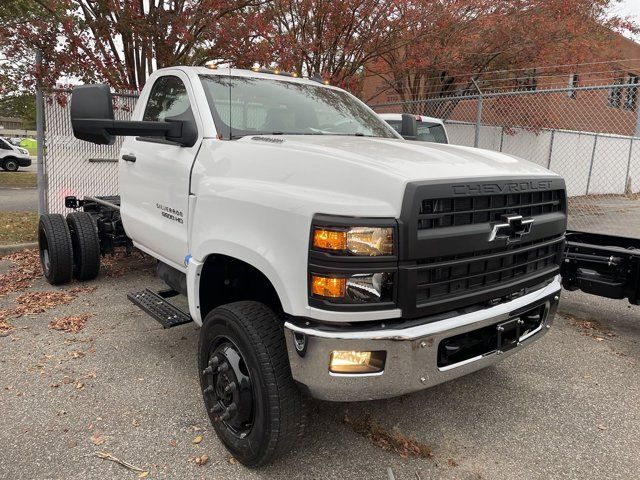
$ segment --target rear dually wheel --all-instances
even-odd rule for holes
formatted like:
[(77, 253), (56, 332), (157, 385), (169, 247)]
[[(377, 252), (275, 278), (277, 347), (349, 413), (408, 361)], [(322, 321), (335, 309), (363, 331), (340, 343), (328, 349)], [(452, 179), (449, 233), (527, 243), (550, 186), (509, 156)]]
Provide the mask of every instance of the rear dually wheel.
[(73, 252), (71, 238), (68, 226), (63, 216), (59, 214), (45, 214), (40, 217), (38, 229), (38, 239), (40, 258), (45, 278), (50, 284), (55, 285), (67, 283), (71, 281), (73, 272)]
[(67, 223), (69, 228), (73, 249), (73, 255), (74, 263), (73, 270), (75, 278), (80, 281), (91, 280), (98, 276), (100, 267), (100, 244), (97, 229), (90, 214), (83, 212), (74, 212), (67, 215)]

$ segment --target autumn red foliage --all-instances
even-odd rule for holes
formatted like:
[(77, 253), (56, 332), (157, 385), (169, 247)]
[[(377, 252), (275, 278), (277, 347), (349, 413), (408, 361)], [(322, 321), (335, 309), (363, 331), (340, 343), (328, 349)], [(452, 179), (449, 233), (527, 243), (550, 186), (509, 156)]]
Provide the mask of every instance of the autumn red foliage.
[(11, 16), (0, 33), (0, 59), (5, 59), (0, 76), (28, 87), (32, 87), (34, 50), (41, 49), (44, 57), (44, 68), (39, 74), (48, 87), (62, 81), (106, 81), (117, 89), (139, 90), (154, 69), (180, 64), (201, 65), (208, 60), (245, 68), (253, 65), (272, 66), (327, 78), (356, 92), (365, 74), (384, 77), (388, 87), (404, 98), (429, 96), (463, 88), (465, 83), (489, 70), (554, 63), (575, 62), (607, 53), (612, 31), (637, 28), (630, 21), (609, 13), (614, 0), (212, 0), (3, 0), (3, 5), (14, 5)]

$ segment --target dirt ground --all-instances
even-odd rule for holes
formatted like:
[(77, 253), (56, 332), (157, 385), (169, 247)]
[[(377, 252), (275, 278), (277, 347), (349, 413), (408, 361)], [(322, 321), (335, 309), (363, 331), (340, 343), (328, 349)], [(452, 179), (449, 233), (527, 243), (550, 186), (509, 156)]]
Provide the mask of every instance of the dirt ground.
[[(547, 335), (534, 345), (490, 368), (418, 393), (386, 401), (353, 403), (311, 402), (311, 420), (306, 437), (296, 450), (265, 469), (251, 471), (238, 464), (219, 443), (208, 423), (197, 380), (196, 365), (197, 328), (192, 324), (166, 330), (127, 301), (125, 293), (149, 287), (160, 288), (151, 259), (138, 256), (108, 261), (98, 280), (55, 289), (39, 278), (36, 252), (6, 256), (0, 266), (0, 479), (126, 479), (149, 478), (184, 479), (387, 479), (389, 467), (397, 480), (436, 479), (636, 479), (640, 468), (640, 307), (563, 291), (562, 312)], [(128, 468), (111, 460), (118, 459), (140, 470)]]

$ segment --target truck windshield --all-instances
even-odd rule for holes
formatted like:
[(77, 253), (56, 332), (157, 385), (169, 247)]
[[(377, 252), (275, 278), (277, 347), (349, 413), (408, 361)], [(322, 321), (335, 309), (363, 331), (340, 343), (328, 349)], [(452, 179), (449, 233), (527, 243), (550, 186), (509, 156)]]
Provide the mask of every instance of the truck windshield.
[(397, 138), (387, 124), (350, 95), (343, 91), (305, 83), (252, 77), (211, 75), (200, 75), (218, 132), (225, 138), (236, 139), (248, 135), (341, 135)]

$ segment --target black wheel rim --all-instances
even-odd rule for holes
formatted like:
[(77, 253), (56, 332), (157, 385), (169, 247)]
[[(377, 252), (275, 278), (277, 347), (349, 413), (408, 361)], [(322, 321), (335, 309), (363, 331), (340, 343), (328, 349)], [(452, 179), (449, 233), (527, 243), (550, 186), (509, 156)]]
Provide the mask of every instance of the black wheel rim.
[(46, 235), (41, 231), (39, 236), (40, 250), (40, 258), (44, 273), (44, 274), (48, 278), (51, 267), (51, 262)]
[(236, 345), (229, 338), (223, 337), (217, 339), (210, 352), (207, 366), (203, 372), (203, 390), (205, 403), (213, 422), (223, 426), (232, 434), (240, 438), (245, 438), (253, 428), (254, 414), (254, 394), (251, 379), (245, 359)]

